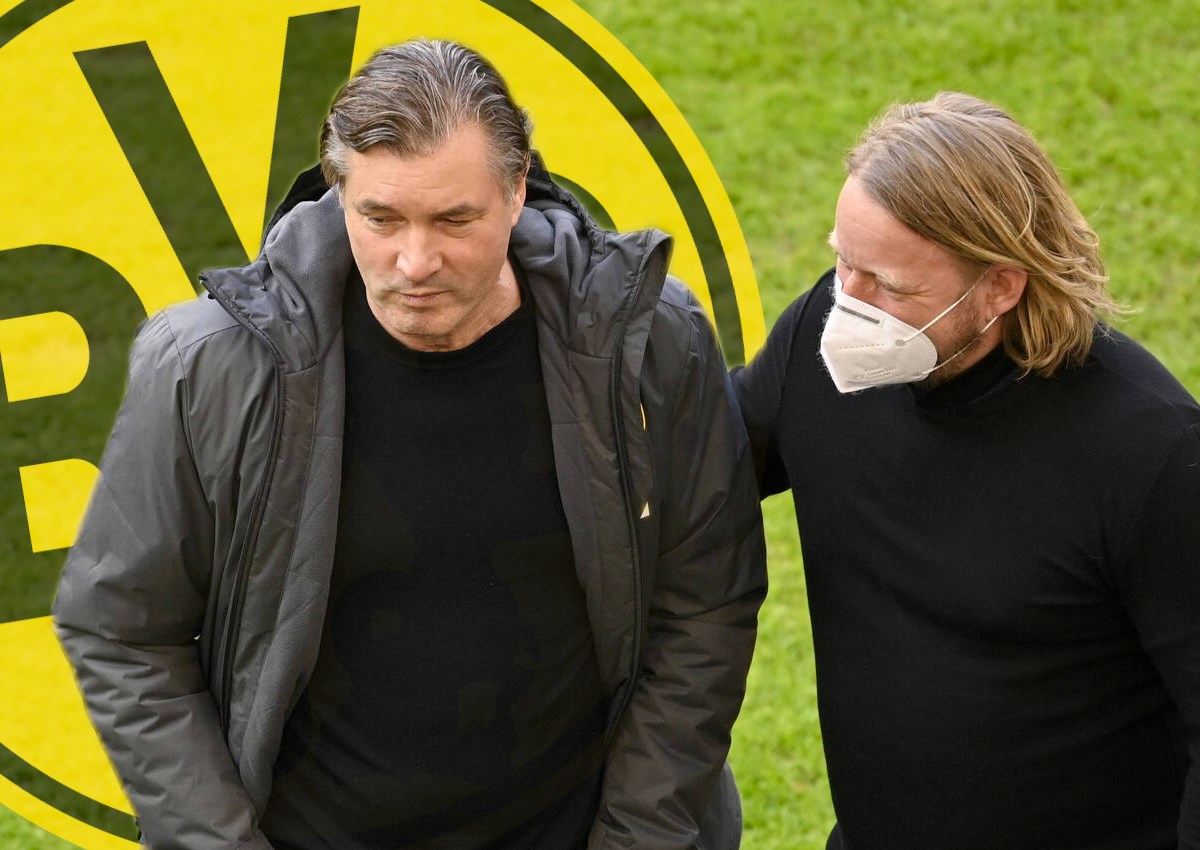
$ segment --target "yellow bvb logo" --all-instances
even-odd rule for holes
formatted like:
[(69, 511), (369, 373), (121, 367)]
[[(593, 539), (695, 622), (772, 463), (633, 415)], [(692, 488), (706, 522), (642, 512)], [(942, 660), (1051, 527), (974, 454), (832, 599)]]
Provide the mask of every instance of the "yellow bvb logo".
[(205, 267), (239, 264), (256, 253), (264, 223), (295, 175), (316, 161), (316, 131), (336, 88), (374, 49), (417, 35), (454, 38), (477, 48), (497, 65), (535, 121), (534, 142), (553, 174), (583, 197), (600, 220), (621, 230), (656, 225), (677, 237), (672, 270), (692, 287), (713, 317), (730, 363), (747, 358), (765, 337), (761, 304), (744, 240), (719, 179), (683, 117), (643, 67), (600, 25), (567, 0), (365, 0), (359, 3), (312, 0), (203, 0), (187, 3), (152, 0), (0, 0), (0, 160), (4, 165), (4, 201), (0, 208), (0, 691), (0, 805), (84, 848), (132, 848), (137, 834), (131, 810), (97, 741), (46, 616), (67, 547), (72, 543), (124, 385), (127, 351), (139, 321), (159, 307), (194, 296), (196, 274)]

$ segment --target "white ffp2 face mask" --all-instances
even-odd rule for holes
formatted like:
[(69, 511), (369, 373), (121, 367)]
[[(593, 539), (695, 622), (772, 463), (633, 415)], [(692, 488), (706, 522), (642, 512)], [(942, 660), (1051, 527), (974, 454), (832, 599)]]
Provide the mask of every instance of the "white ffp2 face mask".
[[(970, 343), (939, 364), (936, 347), (925, 332), (962, 302), (973, 291), (975, 284), (922, 328), (914, 328), (882, 310), (846, 294), (840, 278), (834, 277), (834, 305), (826, 321), (820, 344), (820, 352), (835, 386), (841, 394), (878, 386), (919, 381), (955, 358), (969, 347)], [(986, 332), (999, 316), (990, 320), (971, 342)]]

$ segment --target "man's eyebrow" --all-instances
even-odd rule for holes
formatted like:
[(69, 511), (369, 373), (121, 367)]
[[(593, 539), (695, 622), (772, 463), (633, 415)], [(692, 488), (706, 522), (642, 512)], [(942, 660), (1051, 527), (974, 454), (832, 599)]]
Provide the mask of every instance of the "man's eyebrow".
[(438, 212), (435, 217), (440, 218), (474, 218), (482, 216), (486, 211), (483, 207), (467, 202), (463, 202), (447, 209)]
[[(865, 273), (877, 279), (890, 289), (894, 289), (902, 292), (914, 290), (918, 288), (915, 284), (899, 280), (886, 271), (859, 269)], [(851, 268), (855, 267), (841, 253), (839, 249), (835, 229), (828, 234), (827, 243), (838, 256), (839, 260)]]
[(396, 211), (394, 207), (386, 203), (369, 198), (364, 198), (357, 200), (354, 204), (355, 211), (362, 214), (377, 213), (392, 213)]
[(838, 260), (853, 269), (853, 265), (844, 257), (840, 250), (835, 229), (830, 231), (826, 240), (828, 245), (834, 252), (837, 256)]
[[(468, 202), (464, 202), (436, 212), (433, 217), (441, 219), (452, 218), (473, 218), (482, 216), (486, 211), (483, 207)], [(399, 210), (393, 205), (367, 197), (354, 202), (354, 210), (362, 215), (377, 214), (398, 214)]]

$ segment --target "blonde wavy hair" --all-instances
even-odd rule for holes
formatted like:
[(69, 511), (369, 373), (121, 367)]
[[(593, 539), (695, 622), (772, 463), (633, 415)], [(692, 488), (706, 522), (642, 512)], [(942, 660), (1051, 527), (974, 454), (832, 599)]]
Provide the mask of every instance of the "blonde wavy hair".
[(872, 123), (845, 159), (846, 171), (860, 181), (870, 196), (909, 228), (970, 263), (1013, 265), (1029, 273), (1024, 295), (1005, 322), (1004, 343), (1007, 354), (1028, 373), (1050, 376), (1067, 363), (1080, 363), (1088, 355), (1099, 318), (1121, 314), (1122, 308), (1110, 297), (1098, 239), (1070, 197), (1056, 169), (1028, 131), (1003, 110), (978, 98), (955, 92), (941, 92), (929, 101), (892, 106)]

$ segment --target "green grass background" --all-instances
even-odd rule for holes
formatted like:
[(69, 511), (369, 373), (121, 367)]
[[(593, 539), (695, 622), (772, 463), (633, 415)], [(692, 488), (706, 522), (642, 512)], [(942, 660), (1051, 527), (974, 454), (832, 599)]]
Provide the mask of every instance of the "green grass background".
[[(622, 41), (664, 86), (697, 133), (725, 184), (751, 248), (768, 324), (831, 263), (825, 239), (843, 177), (841, 158), (868, 120), (889, 102), (925, 98), (942, 89), (959, 89), (996, 101), (1029, 127), (1055, 160), (1082, 210), (1099, 232), (1116, 297), (1137, 309), (1121, 327), (1148, 346), (1195, 393), (1200, 392), (1200, 300), (1193, 291), (1200, 265), (1200, 149), (1200, 11), (1193, 0), (1049, 0), (865, 0), (858, 2), (688, 0), (578, 0), (580, 4)], [(772, 587), (761, 617), (761, 635), (744, 712), (736, 727), (733, 760), (744, 794), (747, 850), (819, 850), (833, 820), (816, 712), (807, 605), (795, 526), (786, 496), (765, 503)], [(60, 850), (68, 846), (0, 809), (0, 847)]]

